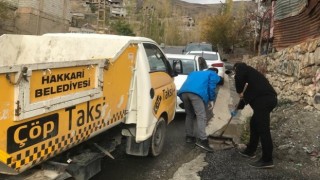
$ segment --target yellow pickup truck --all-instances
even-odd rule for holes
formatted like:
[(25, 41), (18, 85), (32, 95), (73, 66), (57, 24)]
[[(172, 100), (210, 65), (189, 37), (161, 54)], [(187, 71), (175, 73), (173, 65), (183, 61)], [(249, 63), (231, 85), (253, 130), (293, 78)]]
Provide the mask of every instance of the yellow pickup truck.
[[(171, 67), (159, 46), (152, 40), (147, 38), (111, 35), (89, 34), (47, 34), (42, 36), (24, 35), (0, 35), (0, 174), (18, 175), (34, 166), (53, 158), (74, 147), (116, 127), (121, 127), (116, 133), (126, 137), (126, 152), (132, 155), (145, 156), (149, 154), (156, 156), (161, 153), (164, 141), (166, 125), (173, 120), (176, 106), (176, 88), (173, 80), (176, 75), (175, 68)], [(95, 170), (88, 175), (84, 175), (75, 170), (68, 170), (68, 166), (72, 161), (72, 157), (68, 156), (68, 161), (62, 162), (68, 174), (79, 179), (88, 179), (98, 172), (97, 168), (90, 168)], [(95, 144), (101, 151), (108, 155), (111, 149)]]

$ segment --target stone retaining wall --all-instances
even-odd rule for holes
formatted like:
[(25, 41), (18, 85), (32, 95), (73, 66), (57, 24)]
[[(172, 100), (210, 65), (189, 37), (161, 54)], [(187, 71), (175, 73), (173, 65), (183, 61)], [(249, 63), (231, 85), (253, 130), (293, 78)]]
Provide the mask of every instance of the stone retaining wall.
[(243, 61), (259, 70), (261, 72), (266, 75), (270, 82), (278, 93), (278, 99), (287, 99), (291, 101), (307, 104), (306, 108), (310, 108), (314, 107), (320, 110), (320, 36), (319, 38), (307, 41), (298, 45), (284, 49), (281, 51), (271, 54), (254, 57), (250, 59), (246, 58)]

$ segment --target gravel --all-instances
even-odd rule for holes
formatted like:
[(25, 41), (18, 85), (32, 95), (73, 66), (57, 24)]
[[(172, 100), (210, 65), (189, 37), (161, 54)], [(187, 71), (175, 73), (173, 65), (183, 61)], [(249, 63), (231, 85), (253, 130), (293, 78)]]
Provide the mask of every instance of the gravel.
[(275, 167), (272, 169), (256, 169), (247, 165), (252, 161), (257, 160), (261, 155), (261, 147), (258, 148), (257, 154), (257, 158), (253, 160), (242, 157), (236, 148), (216, 150), (214, 153), (206, 153), (205, 162), (209, 163), (202, 171), (198, 173), (202, 180), (221, 179), (225, 180), (240, 179), (290, 179), (304, 180), (302, 179), (314, 180), (318, 180), (320, 176), (320, 113), (317, 109), (304, 108), (304, 105), (280, 100), (277, 108), (272, 112), (271, 119), (271, 132), (273, 137), (274, 147), (274, 161)]

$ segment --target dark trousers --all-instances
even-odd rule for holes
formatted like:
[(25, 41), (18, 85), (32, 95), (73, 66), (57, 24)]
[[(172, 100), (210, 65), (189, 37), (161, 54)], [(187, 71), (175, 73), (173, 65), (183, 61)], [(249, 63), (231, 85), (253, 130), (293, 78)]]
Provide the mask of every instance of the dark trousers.
[(193, 136), (198, 138), (202, 140), (206, 140), (207, 138), (206, 131), (205, 131), (207, 119), (207, 107), (201, 97), (195, 94), (191, 93), (182, 93), (182, 99), (184, 103), (186, 114), (185, 126), (186, 128), (186, 135), (189, 136)]
[(276, 96), (267, 95), (269, 96), (267, 96), (262, 96), (254, 99), (250, 104), (253, 110), (253, 115), (250, 121), (250, 139), (246, 150), (250, 153), (254, 153), (256, 150), (260, 139), (261, 143), (262, 149), (262, 160), (265, 161), (272, 161), (273, 145), (271, 134), (270, 131), (270, 115), (271, 111), (275, 108), (277, 104), (277, 100)]

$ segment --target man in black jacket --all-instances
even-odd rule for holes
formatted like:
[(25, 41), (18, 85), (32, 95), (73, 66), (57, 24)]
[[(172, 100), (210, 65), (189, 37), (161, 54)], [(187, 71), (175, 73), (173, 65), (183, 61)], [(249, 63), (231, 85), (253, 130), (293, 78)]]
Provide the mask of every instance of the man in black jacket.
[[(243, 109), (245, 105), (249, 104), (253, 110), (253, 115), (250, 120), (250, 139), (245, 150), (239, 152), (241, 155), (250, 158), (254, 158), (257, 147), (260, 139), (262, 149), (262, 157), (258, 161), (248, 164), (251, 166), (258, 168), (270, 168), (274, 167), (272, 155), (273, 151), (273, 144), (270, 131), (270, 114), (272, 110), (276, 107), (277, 103), (277, 94), (274, 89), (264, 75), (252, 67), (240, 62), (234, 65), (235, 77), (235, 84), (237, 93), (239, 93), (240, 99), (237, 109)], [(246, 84), (247, 84), (246, 90), (242, 92)]]

